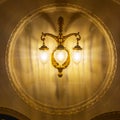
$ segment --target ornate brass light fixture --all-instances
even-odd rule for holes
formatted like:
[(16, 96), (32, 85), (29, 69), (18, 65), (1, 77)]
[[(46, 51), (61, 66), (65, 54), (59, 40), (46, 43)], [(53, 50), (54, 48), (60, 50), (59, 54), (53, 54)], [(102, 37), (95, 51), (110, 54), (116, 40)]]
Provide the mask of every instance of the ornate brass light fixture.
[(45, 40), (46, 36), (52, 37), (58, 44), (57, 46), (52, 53), (51, 58), (52, 65), (57, 69), (58, 69), (58, 76), (61, 77), (62, 77), (63, 74), (62, 73), (63, 69), (67, 68), (70, 63), (70, 54), (68, 49), (64, 47), (64, 44), (65, 40), (72, 36), (75, 36), (77, 41), (77, 43), (75, 47), (74, 45), (73, 52), (73, 59), (75, 63), (79, 63), (80, 61), (80, 53), (82, 49), (79, 44), (79, 42), (81, 38), (80, 34), (78, 33), (80, 32), (76, 33), (71, 33), (67, 35), (64, 36), (63, 33), (63, 26), (64, 22), (63, 17), (60, 16), (58, 19), (59, 31), (59, 35), (57, 36), (50, 33), (43, 33), (42, 31), (41, 40), (43, 41), (43, 45), (38, 49), (41, 51), (40, 57), (40, 61), (41, 59), (42, 63), (46, 63), (48, 59), (48, 52), (49, 48), (45, 45)]

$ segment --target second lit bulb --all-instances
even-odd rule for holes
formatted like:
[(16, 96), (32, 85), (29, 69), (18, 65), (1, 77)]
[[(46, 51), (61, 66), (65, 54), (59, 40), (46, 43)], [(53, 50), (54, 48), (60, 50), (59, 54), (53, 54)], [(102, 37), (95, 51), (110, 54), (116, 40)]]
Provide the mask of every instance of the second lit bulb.
[(44, 64), (46, 64), (48, 62), (49, 56), (48, 50), (41, 50), (39, 55), (40, 61)]
[(66, 50), (56, 50), (54, 53), (54, 57), (56, 61), (60, 64), (62, 64), (67, 60), (68, 54)]
[(80, 50), (73, 50), (72, 56), (73, 62), (74, 60), (74, 63), (78, 64), (82, 59), (82, 55)]

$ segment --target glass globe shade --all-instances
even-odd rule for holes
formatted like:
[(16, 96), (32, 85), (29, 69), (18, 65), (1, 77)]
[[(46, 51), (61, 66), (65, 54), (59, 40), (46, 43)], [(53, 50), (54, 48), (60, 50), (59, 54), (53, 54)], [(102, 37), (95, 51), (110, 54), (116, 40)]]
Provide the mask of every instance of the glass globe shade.
[(39, 58), (41, 62), (41, 63), (46, 64), (48, 62), (49, 56), (48, 50), (41, 50), (40, 49)]
[(82, 59), (82, 55), (81, 50), (73, 50), (72, 57), (74, 63), (78, 64)]
[(68, 54), (66, 50), (64, 49), (62, 50), (56, 50), (54, 53), (54, 57), (58, 64), (59, 63), (61, 65), (67, 60)]

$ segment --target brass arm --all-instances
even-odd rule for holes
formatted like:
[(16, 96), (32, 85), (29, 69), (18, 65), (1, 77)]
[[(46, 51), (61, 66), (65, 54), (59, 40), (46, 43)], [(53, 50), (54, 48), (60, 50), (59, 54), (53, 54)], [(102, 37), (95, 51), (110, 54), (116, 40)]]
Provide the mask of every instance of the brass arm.
[(57, 41), (58, 37), (52, 34), (48, 33), (43, 33), (42, 31), (41, 40), (44, 41), (46, 36), (47, 36), (51, 37)]
[(81, 37), (79, 33), (80, 32), (76, 33), (71, 33), (65, 36), (63, 36), (63, 42), (67, 39), (72, 36), (75, 36), (78, 42), (81, 38)]

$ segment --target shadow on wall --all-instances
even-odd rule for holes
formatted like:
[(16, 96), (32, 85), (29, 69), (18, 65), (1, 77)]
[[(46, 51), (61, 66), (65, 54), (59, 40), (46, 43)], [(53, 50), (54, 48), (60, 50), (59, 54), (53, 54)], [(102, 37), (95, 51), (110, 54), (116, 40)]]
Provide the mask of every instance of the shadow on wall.
[(120, 120), (120, 111), (112, 111), (114, 112), (110, 112), (102, 114), (101, 114), (97, 116), (90, 120)]
[(22, 114), (14, 110), (7, 108), (0, 107), (0, 120), (31, 120)]

